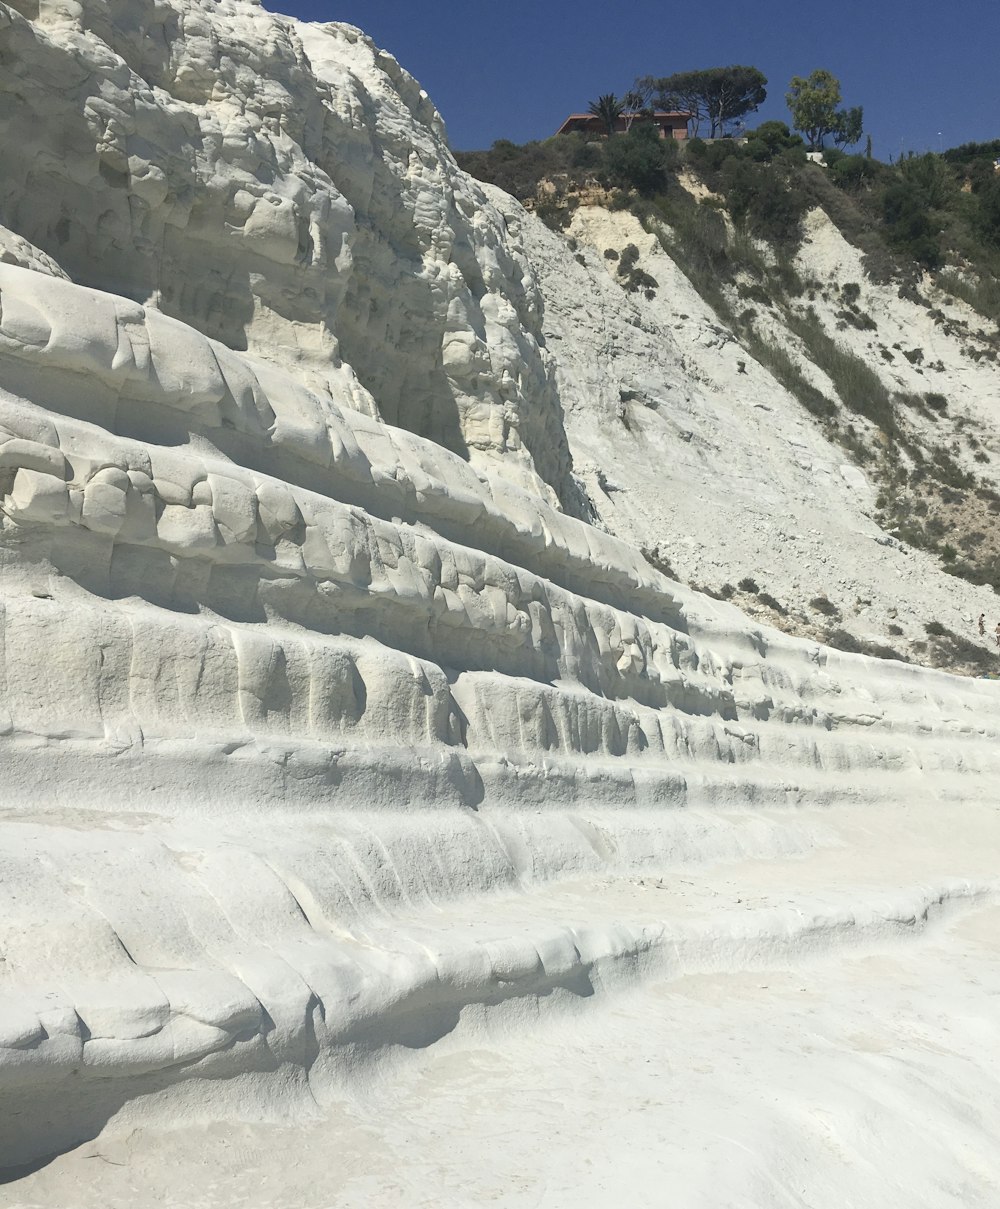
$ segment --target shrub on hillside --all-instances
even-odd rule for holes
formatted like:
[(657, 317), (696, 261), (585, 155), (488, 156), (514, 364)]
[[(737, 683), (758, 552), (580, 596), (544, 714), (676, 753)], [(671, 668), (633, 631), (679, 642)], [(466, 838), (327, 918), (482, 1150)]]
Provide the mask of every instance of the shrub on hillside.
[(816, 611), (831, 617), (840, 615), (840, 611), (836, 605), (825, 596), (818, 596), (809, 601), (811, 607)]
[(826, 644), (839, 650), (851, 653), (864, 653), (864, 647), (862, 642), (848, 631), (838, 628), (827, 632), (824, 640)]
[[(990, 650), (979, 643), (957, 634), (938, 623), (931, 622), (925, 628), (932, 637), (934, 657), (939, 664), (954, 666), (959, 665), (970, 666), (979, 672), (996, 671), (996, 658)], [(931, 630), (932, 625), (937, 628)]]
[(905, 656), (889, 645), (861, 639), (842, 629), (838, 628), (828, 632), (825, 637), (826, 644), (842, 651), (861, 654), (876, 658), (908, 662)]
[(800, 136), (791, 132), (785, 122), (775, 121), (768, 121), (748, 133), (745, 151), (750, 158), (758, 162), (770, 162), (782, 152), (794, 149), (804, 149), (804, 142)]
[(883, 196), (882, 215), (890, 243), (925, 267), (932, 269), (939, 267), (942, 257), (937, 237), (942, 225), (932, 216), (926, 194), (919, 184), (911, 180), (901, 180), (887, 188)]
[(994, 172), (975, 191), (975, 196), (978, 206), (974, 221), (977, 232), (986, 242), (1000, 246), (1000, 177)]
[[(692, 140), (700, 145), (696, 153), (696, 157), (704, 170), (710, 173), (716, 173), (724, 162), (734, 156), (738, 156), (741, 150), (739, 144), (730, 139), (724, 139), (704, 144), (701, 140)], [(689, 145), (689, 154), (693, 149)]]
[(751, 232), (761, 238), (778, 245), (797, 246), (801, 233), (801, 221), (807, 207), (807, 199), (790, 178), (773, 164), (759, 164), (744, 156), (730, 156), (720, 174), (720, 185), (734, 221), (745, 221)]
[(665, 191), (668, 179), (668, 170), (676, 161), (678, 153), (676, 143), (671, 139), (660, 139), (658, 130), (651, 122), (634, 124), (627, 134), (609, 139), (604, 151), (604, 175), (608, 184), (627, 189), (634, 189), (642, 195), (648, 197)]
[(770, 594), (766, 592), (762, 591), (758, 593), (758, 601), (783, 616), (787, 616), (788, 611), (786, 607)]
[(743, 332), (743, 343), (749, 352), (772, 373), (779, 383), (792, 393), (809, 412), (820, 419), (831, 420), (837, 413), (836, 405), (806, 379), (782, 345), (759, 336), (751, 328)]
[(880, 166), (877, 162), (869, 159), (862, 155), (840, 155), (831, 163), (829, 151), (826, 156), (830, 178), (839, 188), (850, 191), (857, 191), (864, 185), (876, 180)]
[(732, 278), (733, 266), (729, 256), (727, 228), (723, 216), (714, 208), (699, 204), (685, 192), (678, 190), (653, 202), (654, 212), (672, 228), (672, 238), (660, 237), (668, 253), (674, 257), (697, 291), (717, 309), (725, 304), (719, 286)]
[(893, 402), (883, 382), (866, 362), (849, 350), (840, 345), (825, 332), (814, 310), (810, 308), (804, 313), (789, 313), (787, 319), (789, 327), (803, 342), (812, 361), (828, 375), (845, 405), (851, 410), (869, 419), (888, 435), (894, 435), (897, 427)]
[(536, 197), (541, 180), (562, 179), (569, 188), (580, 185), (600, 171), (603, 161), (604, 141), (593, 139), (581, 134), (568, 134), (519, 145), (504, 139), (497, 140), (488, 151), (456, 152), (455, 157), (460, 167), (474, 177), (495, 185), (522, 201)]

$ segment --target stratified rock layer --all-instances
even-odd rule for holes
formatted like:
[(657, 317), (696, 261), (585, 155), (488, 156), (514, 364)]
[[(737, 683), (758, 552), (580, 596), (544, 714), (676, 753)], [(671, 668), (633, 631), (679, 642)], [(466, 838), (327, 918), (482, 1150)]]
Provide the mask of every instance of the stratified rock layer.
[[(608, 888), (634, 877), (712, 861), (809, 857), (838, 843), (819, 808), (973, 809), (1000, 768), (996, 686), (831, 651), (769, 630), (664, 578), (625, 543), (558, 510), (557, 497), (572, 491), (561, 417), (539, 341), (538, 293), (498, 211), (450, 164), (437, 116), (414, 82), (351, 28), (305, 29), (244, 4), (0, 5), (0, 138), (13, 166), (1, 189), (0, 286), (0, 1165), (17, 1164), (88, 1138), (131, 1103), (162, 1104), (199, 1079), (201, 1113), (321, 1103), (324, 1088), (395, 1047), (423, 1047), (469, 1020), (583, 997), (644, 972), (735, 968), (856, 940), (898, 939), (943, 908), (985, 901), (996, 885), (975, 854), (910, 884), (747, 919), (706, 913), (683, 927), (649, 908), (623, 916)], [(558, 891), (571, 878), (585, 888), (568, 906)]]
[(734, 609), (687, 594), (646, 566), (631, 549), (418, 437), (351, 410), (151, 309), (17, 266), (0, 266), (0, 443), (4, 809), (4, 1030), (0, 1040), (0, 1081), (21, 1108), (5, 1118), (5, 1161), (65, 1145), (97, 1128), (123, 1099), (179, 1078), (287, 1068), (302, 1076), (358, 1046), (388, 1044), (426, 1011), (428, 1024), (464, 1005), (543, 995), (663, 945), (661, 930), (614, 923), (553, 924), (543, 913), (485, 938), (411, 920), (366, 941), (396, 913), (470, 897), (528, 894), (566, 876), (614, 877), (678, 860), (808, 850), (816, 838), (789, 820), (733, 818), (733, 807), (973, 799), (1000, 765), (992, 685), (840, 654), (750, 626)]
[(240, 1), (27, 3), (0, 6), (0, 142), (4, 149), (0, 221), (57, 259), (74, 280), (152, 304), (227, 345), (279, 363), (305, 383), (474, 458), (505, 456), (505, 473), (567, 490), (568, 454), (538, 341), (541, 305), (530, 270), (507, 250), (503, 222), (475, 183), (458, 171), (447, 149), (442, 121), (417, 82), (352, 26), (309, 27)]

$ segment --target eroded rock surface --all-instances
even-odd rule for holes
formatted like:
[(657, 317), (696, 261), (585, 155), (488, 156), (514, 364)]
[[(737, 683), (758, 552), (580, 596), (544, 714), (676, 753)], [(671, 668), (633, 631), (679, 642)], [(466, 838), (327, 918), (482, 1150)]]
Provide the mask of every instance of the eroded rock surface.
[[(453, 167), (431, 102), (396, 64), (350, 27), (304, 28), (246, 4), (174, 3), (0, 5), (0, 140), (13, 165), (0, 197), (0, 421), (0, 1167), (27, 1162), (183, 1102), (187, 1120), (317, 1111), (352, 1074), (465, 1029), (569, 1006), (640, 977), (730, 971), (921, 936), (935, 917), (992, 901), (997, 889), (989, 855), (1000, 729), (995, 685), (841, 653), (767, 629), (659, 574), (631, 546), (557, 506), (571, 482), (554, 376), (539, 345), (542, 317), (530, 262), (497, 208)], [(905, 832), (915, 860), (854, 871), (849, 853), (870, 841), (872, 809), (925, 821), (964, 811), (977, 827), (942, 860), (933, 845)], [(759, 878), (776, 862), (786, 897), (755, 914), (708, 889), (649, 896), (682, 867), (716, 879), (726, 862)]]
[[(5, 1121), (5, 1162), (84, 1137), (149, 1079), (288, 1067), (301, 1076), (372, 1038), (392, 1039), (394, 1003), (426, 1001), (430, 1021), (470, 1003), (542, 995), (663, 948), (663, 931), (648, 925), (545, 922), (544, 894), (515, 933), (427, 933), (419, 905), (539, 891), (566, 876), (608, 877), (685, 860), (807, 851), (823, 839), (788, 819), (737, 820), (734, 807), (973, 799), (1000, 765), (993, 685), (841, 654), (754, 627), (732, 607), (699, 598), (653, 571), (631, 548), (425, 440), (310, 391), (296, 377), (232, 351), (155, 309), (16, 266), (0, 266), (0, 450), (5, 851), (3, 1087), (22, 1107)], [(363, 957), (355, 946), (377, 926), (390, 929)], [(413, 927), (424, 938), (408, 958), (397, 951)]]
[[(449, 156), (442, 121), (418, 83), (353, 26), (304, 26), (243, 1), (27, 3), (0, 6), (3, 180), (0, 184), (0, 219), (58, 261), (76, 282), (111, 290), (182, 320), (227, 345), (276, 362), (302, 382), (470, 457), (502, 462), (503, 472), (543, 491), (571, 492), (565, 439), (539, 339), (541, 305), (532, 272), (506, 245), (503, 221)], [(359, 380), (345, 400), (344, 362)]]

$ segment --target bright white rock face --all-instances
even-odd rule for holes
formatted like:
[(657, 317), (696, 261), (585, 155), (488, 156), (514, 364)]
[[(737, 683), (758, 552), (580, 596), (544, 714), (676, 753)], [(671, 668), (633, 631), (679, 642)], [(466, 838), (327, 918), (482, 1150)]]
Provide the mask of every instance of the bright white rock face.
[[(0, 220), (53, 255), (74, 280), (153, 305), (229, 346), (279, 363), (305, 383), (480, 461), (503, 453), (502, 472), (543, 489), (567, 490), (568, 456), (537, 338), (542, 307), (530, 270), (507, 249), (502, 221), (449, 155), (442, 121), (419, 84), (359, 31), (347, 25), (307, 27), (241, 1), (27, 3), (0, 7), (0, 33), (5, 50), (0, 126), (6, 166), (0, 188)], [(345, 391), (343, 361), (359, 379)]]
[[(540, 347), (572, 341), (560, 293), (545, 318), (541, 288), (557, 269), (544, 232), (456, 170), (434, 109), (412, 78), (350, 26), (304, 27), (244, 3), (26, 3), (0, 6), (0, 143), (13, 168), (0, 184), (0, 395), (0, 1168), (20, 1167), (23, 1203), (136, 1204), (191, 1198), (191, 1163), (219, 1172), (203, 1203), (272, 1205), (534, 1203), (545, 1181), (557, 1203), (607, 1204), (609, 1187), (640, 1197), (671, 1180), (685, 1205), (792, 1205), (787, 1188), (816, 1186), (803, 1202), (831, 1207), (901, 1187), (879, 1168), (889, 1147), (911, 1204), (990, 1205), (1000, 1040), (987, 1006), (1000, 977), (984, 909), (995, 902), (1000, 719), (996, 685), (835, 651), (773, 631), (662, 576), (626, 541), (579, 519), (559, 394), (573, 399), (572, 440), (600, 454), (585, 408), (588, 357)], [(913, 1122), (948, 1094), (955, 1112), (912, 1162)], [(910, 1081), (871, 1053), (924, 1063)], [(878, 1143), (850, 1123), (866, 1110), (879, 1120)], [(834, 1069), (851, 1070), (850, 1086), (823, 1097)], [(956, 1074), (978, 1054), (981, 1072), (955, 1092)], [(926, 981), (948, 992), (911, 1006)], [(566, 1108), (581, 1138), (562, 1136)], [(636, 1096), (651, 1115), (635, 1127)]]

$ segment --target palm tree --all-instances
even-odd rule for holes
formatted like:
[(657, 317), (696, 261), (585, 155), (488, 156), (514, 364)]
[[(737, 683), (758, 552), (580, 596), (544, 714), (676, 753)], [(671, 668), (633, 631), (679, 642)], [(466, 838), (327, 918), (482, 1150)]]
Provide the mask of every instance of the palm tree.
[(615, 133), (617, 121), (623, 110), (623, 102), (612, 93), (601, 95), (596, 101), (592, 101), (588, 107), (588, 112), (601, 120), (605, 124), (609, 137)]

